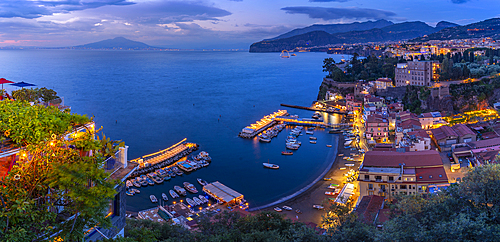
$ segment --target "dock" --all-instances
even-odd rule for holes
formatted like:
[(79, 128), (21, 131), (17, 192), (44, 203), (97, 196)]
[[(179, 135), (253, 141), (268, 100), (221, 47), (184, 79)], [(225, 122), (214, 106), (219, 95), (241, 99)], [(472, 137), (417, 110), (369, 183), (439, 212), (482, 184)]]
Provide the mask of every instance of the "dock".
[(252, 138), (256, 136), (263, 131), (272, 126), (276, 124), (278, 122), (274, 119), (279, 116), (287, 116), (288, 114), (287, 110), (278, 110), (278, 111), (271, 114), (265, 116), (260, 120), (253, 124), (242, 129), (242, 130), (239, 134), (240, 137), (245, 138)]
[(305, 118), (282, 117), (280, 116), (275, 118), (275, 121), (281, 122), (288, 125), (312, 126), (323, 126), (327, 127), (336, 128), (349, 127), (353, 125), (353, 123), (345, 123), (329, 124), (319, 120), (306, 118)]
[(308, 107), (295, 105), (284, 104), (280, 104), (281, 106), (293, 108), (308, 110), (312, 111), (325, 112), (329, 113), (344, 114), (342, 115), (348, 114), (347, 112), (343, 111), (338, 111), (332, 110), (334, 111), (328, 111), (325, 109), (321, 109), (312, 107)]

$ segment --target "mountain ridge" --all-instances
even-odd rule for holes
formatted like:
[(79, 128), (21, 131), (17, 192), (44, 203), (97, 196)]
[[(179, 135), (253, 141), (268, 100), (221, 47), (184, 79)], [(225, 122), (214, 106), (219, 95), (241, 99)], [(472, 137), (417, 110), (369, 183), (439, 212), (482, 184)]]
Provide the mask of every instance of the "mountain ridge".
[(96, 42), (86, 44), (82, 45), (74, 46), (71, 48), (82, 49), (132, 49), (136, 50), (145, 49), (159, 49), (161, 48), (154, 47), (141, 42), (130, 40), (123, 37), (116, 37), (112, 39), (108, 39)]

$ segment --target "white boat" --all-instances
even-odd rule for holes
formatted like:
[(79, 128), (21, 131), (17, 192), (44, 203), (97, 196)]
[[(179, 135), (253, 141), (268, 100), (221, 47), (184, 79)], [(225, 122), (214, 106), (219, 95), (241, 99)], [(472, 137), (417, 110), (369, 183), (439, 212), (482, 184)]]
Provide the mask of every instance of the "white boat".
[(196, 203), (190, 198), (186, 198), (186, 202), (190, 205), (192, 206), (196, 206)]
[(320, 210), (324, 209), (324, 207), (320, 205), (313, 205), (313, 208)]
[(158, 202), (157, 197), (156, 199), (155, 195), (150, 195), (150, 198), (151, 202), (156, 203)]
[(198, 205), (200, 205), (204, 203), (197, 197), (193, 197), (193, 201)]
[(318, 143), (314, 140), (311, 140), (310, 142), (311, 144), (315, 144)]
[(315, 133), (312, 131), (306, 131), (306, 135), (307, 134), (313, 135)]
[(132, 186), (133, 186), (133, 185), (132, 181), (128, 180), (126, 182), (126, 187), (128, 188)]
[(175, 191), (171, 190), (169, 190), (169, 192), (172, 197), (173, 199), (174, 197), (174, 199), (179, 197), (179, 196)]
[(292, 210), (292, 208), (288, 206), (283, 206), (283, 209), (290, 211)]
[(125, 194), (126, 192), (126, 195), (131, 196), (133, 196), (135, 194), (134, 191), (130, 190), (126, 190)]
[(199, 199), (204, 203), (207, 203), (209, 200), (202, 195), (199, 195)]
[(275, 169), (279, 169), (279, 165), (268, 163), (263, 163), (263, 166), (266, 168)]
[(208, 183), (204, 180), (200, 178), (197, 178), (198, 183), (203, 186), (207, 185)]
[(278, 212), (282, 212), (282, 209), (278, 207), (275, 207), (274, 210)]
[(162, 198), (164, 201), (168, 201), (168, 196), (164, 193), (162, 193)]
[(140, 190), (134, 188), (130, 188), (129, 190), (135, 193), (140, 194)]
[(309, 139), (312, 140), (317, 140), (317, 138), (313, 136), (310, 136)]

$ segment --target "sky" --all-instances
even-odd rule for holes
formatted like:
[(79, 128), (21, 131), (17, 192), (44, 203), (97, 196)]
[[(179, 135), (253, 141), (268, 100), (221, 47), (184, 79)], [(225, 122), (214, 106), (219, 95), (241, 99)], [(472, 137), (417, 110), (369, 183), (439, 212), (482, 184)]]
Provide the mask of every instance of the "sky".
[(500, 0), (494, 0), (272, 0), (50, 0), (0, 0), (0, 47), (13, 46), (65, 47), (85, 44), (117, 37), (122, 37), (159, 47), (190, 49), (248, 49), (251, 43), (277, 36), (296, 28), (300, 28), (315, 24), (325, 24), (348, 23), (384, 19), (397, 23), (407, 21), (423, 21), (432, 26), (443, 20), (463, 25), (491, 18), (500, 17)]

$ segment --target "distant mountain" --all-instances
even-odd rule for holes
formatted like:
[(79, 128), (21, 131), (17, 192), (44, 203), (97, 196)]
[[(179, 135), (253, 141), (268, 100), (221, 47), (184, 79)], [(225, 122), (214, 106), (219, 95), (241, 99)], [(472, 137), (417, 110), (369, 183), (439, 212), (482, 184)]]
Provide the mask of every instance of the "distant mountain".
[(250, 52), (279, 52), (285, 49), (287, 50), (291, 50), (297, 47), (302, 47), (321, 46), (347, 43), (345, 44), (374, 42), (395, 41), (411, 39), (433, 33), (441, 30), (430, 26), (423, 22), (416, 21), (414, 22), (406, 22), (389, 25), (385, 27), (361, 31), (353, 31), (341, 33), (330, 34), (324, 31), (316, 31), (294, 36), (289, 38), (266, 41), (266, 40), (255, 43), (250, 46)]
[(431, 34), (427, 36), (414, 39), (414, 41), (442, 40), (460, 39), (469, 38), (478, 38), (487, 37), (500, 38), (500, 18), (494, 18), (463, 26), (459, 26), (448, 28), (443, 29), (438, 32)]
[(460, 26), (460, 25), (453, 23), (445, 21), (441, 21), (436, 25), (436, 29), (442, 30), (443, 29), (447, 28)]
[(303, 28), (295, 29), (291, 31), (273, 38), (267, 40), (267, 41), (272, 40), (288, 38), (298, 35), (304, 34), (315, 31), (323, 31), (330, 34), (343, 32), (356, 31), (360, 31), (367, 30), (375, 28), (382, 28), (394, 24), (393, 22), (381, 19), (383, 20), (360, 22), (356, 22), (348, 24), (331, 24), (323, 25), (317, 24), (313, 25)]
[(132, 49), (136, 50), (145, 49), (158, 49), (158, 48), (150, 46), (144, 43), (127, 39), (123, 37), (117, 37), (113, 39), (109, 39), (93, 43), (86, 44), (84, 45), (75, 46), (72, 48), (83, 49)]

